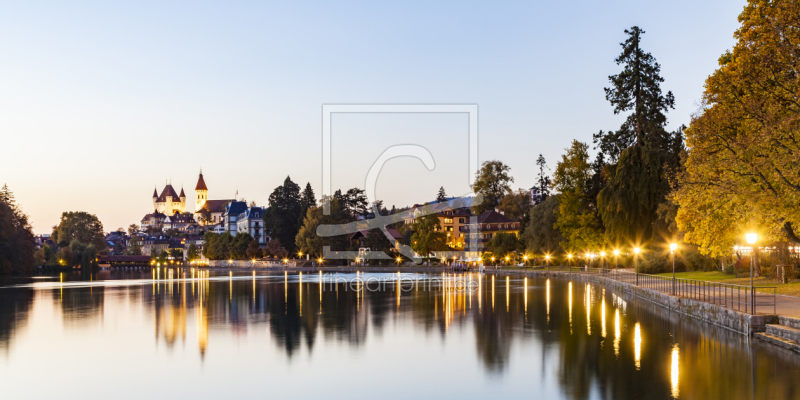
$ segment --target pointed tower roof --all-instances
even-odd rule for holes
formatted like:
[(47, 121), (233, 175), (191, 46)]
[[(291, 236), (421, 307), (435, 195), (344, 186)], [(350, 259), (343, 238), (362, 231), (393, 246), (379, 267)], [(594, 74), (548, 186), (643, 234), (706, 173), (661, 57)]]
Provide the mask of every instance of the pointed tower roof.
[(207, 191), (208, 189), (204, 181), (202, 170), (201, 169), (199, 176), (199, 177), (195, 190), (205, 190)]
[(158, 196), (157, 190), (158, 189), (154, 188), (154, 192), (152, 197), (155, 198), (159, 197)]
[(180, 194), (180, 198), (184, 198), (186, 197), (183, 187), (182, 188)]

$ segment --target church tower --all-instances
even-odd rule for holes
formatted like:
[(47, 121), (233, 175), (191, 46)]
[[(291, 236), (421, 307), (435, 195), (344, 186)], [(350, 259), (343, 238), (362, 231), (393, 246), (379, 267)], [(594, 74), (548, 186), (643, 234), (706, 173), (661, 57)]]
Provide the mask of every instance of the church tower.
[(208, 199), (208, 189), (204, 180), (202, 172), (201, 168), (198, 181), (195, 190), (196, 199), (195, 212), (201, 209), (205, 204)]

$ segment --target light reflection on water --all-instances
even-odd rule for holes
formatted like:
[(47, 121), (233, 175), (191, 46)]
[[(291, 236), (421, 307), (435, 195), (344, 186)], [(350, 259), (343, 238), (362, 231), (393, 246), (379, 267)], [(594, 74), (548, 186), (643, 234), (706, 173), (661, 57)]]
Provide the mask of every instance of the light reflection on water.
[[(505, 307), (495, 307), (495, 277), (468, 274), (404, 283), (413, 274), (358, 274), (359, 279), (386, 278), (386, 286), (377, 291), (368, 283), (331, 285), (322, 283), (323, 274), (212, 273), (206, 270), (168, 269), (142, 273), (101, 273), (81, 279), (68, 274), (0, 285), (0, 389), (11, 398), (100, 397), (130, 398), (171, 397), (216, 398), (269, 393), (274, 396), (344, 398), (403, 398), (424, 392), (426, 397), (482, 398), (504, 396), (556, 399), (721, 398), (794, 398), (800, 391), (795, 378), (800, 370), (800, 357), (734, 333), (671, 313), (666, 309), (590, 284), (574, 285), (563, 280), (501, 277)], [(609, 323), (613, 323), (613, 347), (606, 344)], [(573, 298), (584, 301), (584, 307), (572, 307)], [(572, 330), (572, 323), (585, 323), (587, 328)], [(338, 278), (353, 279), (357, 274), (338, 274)], [(474, 279), (476, 291), (464, 290)]]

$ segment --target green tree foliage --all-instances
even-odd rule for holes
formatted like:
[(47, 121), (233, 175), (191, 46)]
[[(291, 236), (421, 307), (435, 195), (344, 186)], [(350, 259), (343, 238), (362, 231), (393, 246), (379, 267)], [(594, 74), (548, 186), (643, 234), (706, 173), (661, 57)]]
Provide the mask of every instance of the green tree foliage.
[(190, 261), (194, 261), (198, 259), (199, 257), (199, 252), (195, 244), (191, 242), (187, 250), (187, 260)]
[(170, 249), (168, 253), (171, 258), (175, 260), (179, 260), (182, 261), (183, 259), (183, 252), (181, 249), (177, 248), (172, 248), (174, 249)]
[(686, 232), (685, 240), (700, 246), (700, 251), (712, 255), (728, 254), (732, 246), (750, 229), (757, 229), (766, 242), (781, 240), (798, 241), (796, 229), (800, 224), (800, 180), (797, 173), (800, 162), (800, 104), (800, 74), (797, 69), (800, 58), (800, 2), (788, 0), (750, 0), (739, 17), (741, 26), (734, 34), (736, 41), (733, 49), (719, 57), (719, 67), (706, 81), (701, 113), (694, 118), (686, 131), (687, 143), (690, 149), (685, 163), (686, 171), (679, 179), (680, 187), (672, 198), (679, 207), (676, 218), (679, 229)]
[(592, 208), (592, 201), (585, 196), (588, 180), (592, 177), (592, 172), (589, 162), (588, 145), (573, 139), (571, 147), (566, 149), (566, 154), (562, 155), (562, 160), (557, 165), (553, 180), (554, 186), (560, 193), (559, 203), (555, 228), (560, 231), (565, 240), (560, 243), (561, 247), (568, 251), (572, 252), (589, 249), (595, 249), (601, 246), (603, 242), (603, 235), (602, 226), (596, 215), (596, 210)]
[(269, 196), (269, 207), (264, 215), (264, 223), (265, 229), (270, 237), (276, 238), (285, 246), (287, 251), (291, 253), (295, 252), (295, 238), (299, 230), (299, 224), (301, 215), (302, 207), (300, 200), (300, 190), (298, 185), (296, 184), (287, 176), (283, 184), (274, 189), (273, 193)]
[(96, 259), (98, 252), (97, 248), (94, 244), (81, 242), (77, 239), (73, 239), (69, 245), (69, 249), (72, 254), (72, 265), (78, 266), (82, 269), (93, 269), (97, 267)]
[(53, 234), (61, 247), (71, 245), (72, 241), (77, 240), (82, 243), (91, 244), (99, 251), (107, 247), (104, 236), (103, 226), (99, 219), (94, 215), (86, 212), (64, 212)]
[(16, 204), (13, 194), (5, 184), (0, 191), (0, 274), (19, 273), (28, 273), (33, 268), (35, 243), (33, 233), (27, 217)]
[(437, 194), (436, 198), (436, 202), (439, 203), (447, 201), (447, 195), (443, 186), (441, 186)]
[(487, 243), (486, 247), (496, 258), (503, 258), (512, 254), (519, 250), (521, 247), (521, 243), (517, 235), (513, 233), (500, 232), (495, 234)]
[(531, 207), (531, 196), (529, 191), (520, 188), (517, 192), (510, 192), (504, 196), (499, 205), (498, 209), (503, 212), (505, 216), (521, 221), (525, 219)]
[(426, 259), (430, 263), (429, 257), (431, 252), (446, 249), (446, 235), (441, 229), (440, 223), (437, 214), (428, 215), (417, 217), (415, 222), (412, 227), (413, 233), (411, 237), (411, 248), (418, 254)]
[(350, 221), (349, 215), (343, 208), (339, 200), (332, 198), (330, 200), (330, 215), (323, 215), (323, 207), (312, 208), (307, 211), (301, 228), (295, 240), (296, 247), (304, 253), (311, 254), (315, 257), (321, 257), (323, 254), (323, 246), (330, 246), (332, 250), (344, 250), (347, 246), (347, 236), (322, 237), (317, 234), (317, 229), (319, 225), (338, 224), (346, 223)]
[(559, 206), (559, 201), (560, 195), (556, 194), (548, 197), (545, 201), (531, 209), (529, 222), (521, 236), (527, 250), (531, 251), (537, 254), (556, 254), (563, 253), (560, 243), (565, 241), (560, 231), (555, 228)]
[(73, 266), (73, 254), (69, 247), (61, 247), (57, 253), (57, 261), (60, 266), (64, 266), (69, 267)]
[(219, 243), (218, 245), (220, 235), (212, 232), (206, 232), (204, 236), (203, 255), (206, 258), (212, 260), (218, 260), (222, 258), (219, 252)]
[(473, 206), (473, 213), (479, 214), (487, 210), (492, 210), (499, 205), (501, 200), (505, 194), (511, 190), (510, 185), (515, 180), (509, 175), (510, 167), (497, 160), (483, 162), (480, 170), (476, 172), (476, 176), (475, 181), (472, 186), (474, 193), (483, 195), (483, 200), (480, 204)]
[(608, 184), (598, 195), (598, 204), (605, 229), (606, 242), (616, 246), (620, 245), (639, 244), (652, 238), (652, 229), (657, 216), (656, 211), (668, 190), (668, 183), (662, 177), (663, 154), (648, 147), (633, 146), (623, 151), (617, 164), (607, 166)]
[(239, 260), (248, 258), (247, 253), (247, 249), (250, 244), (254, 239), (249, 233), (243, 232), (238, 234), (230, 240), (229, 249), (230, 258)]

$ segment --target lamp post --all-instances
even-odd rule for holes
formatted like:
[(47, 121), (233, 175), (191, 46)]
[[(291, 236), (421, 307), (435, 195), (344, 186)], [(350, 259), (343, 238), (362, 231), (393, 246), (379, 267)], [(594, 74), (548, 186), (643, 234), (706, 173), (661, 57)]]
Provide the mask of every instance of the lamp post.
[(604, 258), (606, 254), (603, 250), (600, 254), (601, 260), (601, 269), (605, 268), (604, 267)]
[(619, 268), (618, 267), (618, 262), (619, 250), (614, 250), (615, 262), (615, 269)]
[(677, 247), (677, 243), (670, 243), (670, 248), (672, 256), (673, 271), (672, 293), (674, 297), (675, 294), (675, 255), (674, 253)]
[(568, 259), (568, 266), (571, 270), (571, 262), (572, 254), (569, 254), (567, 255)]
[(638, 254), (640, 253), (640, 249), (639, 247), (635, 247), (634, 250), (634, 254), (635, 254), (634, 258), (635, 264), (636, 284), (638, 287), (639, 282), (638, 263)]
[(549, 263), (550, 255), (548, 254), (549, 255), (545, 255), (546, 261), (546, 269), (549, 270)]
[(754, 314), (756, 313), (755, 295), (754, 288), (754, 273), (756, 252), (755, 249), (755, 244), (757, 240), (757, 233), (747, 233), (746, 236), (746, 240), (751, 246), (751, 250), (752, 252), (750, 269), (751, 299), (751, 313)]

